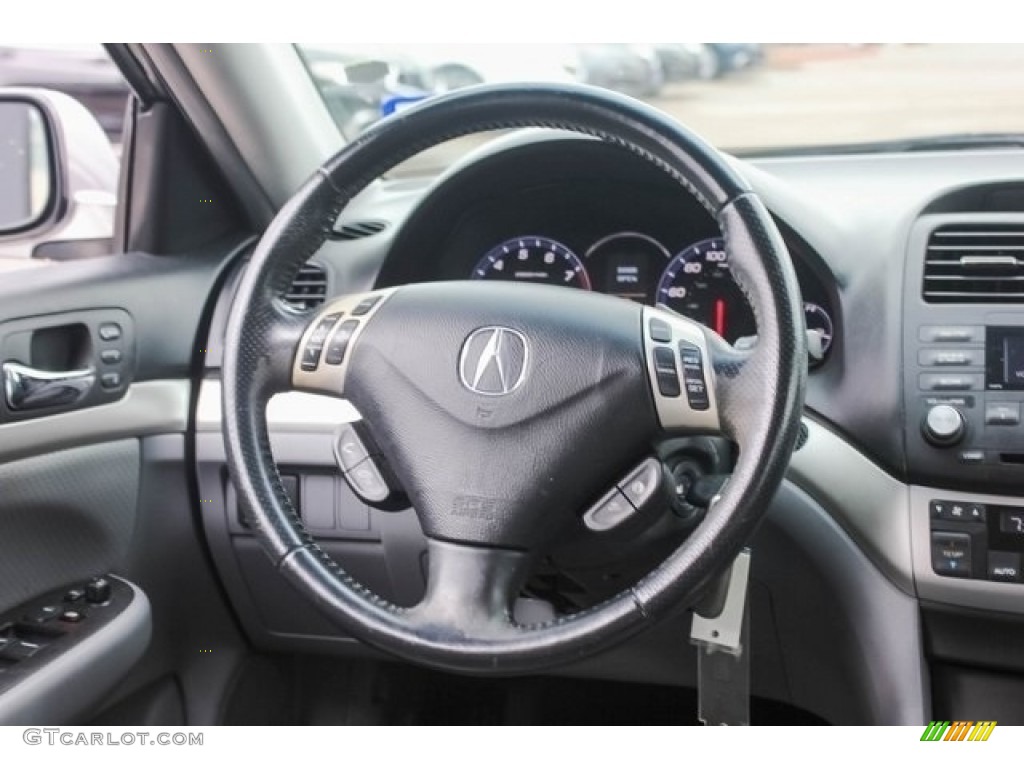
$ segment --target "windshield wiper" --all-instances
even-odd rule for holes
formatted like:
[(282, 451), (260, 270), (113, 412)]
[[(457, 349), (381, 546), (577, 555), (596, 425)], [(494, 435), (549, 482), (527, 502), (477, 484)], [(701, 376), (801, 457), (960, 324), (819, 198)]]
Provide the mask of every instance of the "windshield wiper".
[(954, 151), (970, 149), (1007, 148), (1024, 148), (1024, 134), (1012, 133), (955, 133), (942, 135), (910, 138), (874, 142), (793, 147), (774, 147), (733, 151), (732, 154), (748, 157), (775, 157), (834, 154), (866, 154), (935, 151)]

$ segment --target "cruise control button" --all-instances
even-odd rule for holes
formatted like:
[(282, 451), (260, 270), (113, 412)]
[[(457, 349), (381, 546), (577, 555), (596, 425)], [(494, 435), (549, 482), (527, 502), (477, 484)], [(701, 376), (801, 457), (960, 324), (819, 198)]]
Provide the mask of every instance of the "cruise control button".
[(1017, 552), (1010, 552), (990, 551), (988, 555), (987, 572), (988, 579), (994, 581), (1017, 583), (1022, 581), (1021, 570), (1021, 554)]
[(693, 410), (707, 410), (711, 407), (705, 379), (702, 355), (700, 349), (694, 345), (686, 343), (682, 343), (678, 346), (683, 368), (683, 374), (687, 395), (688, 403)]
[(614, 488), (588, 510), (583, 517), (584, 523), (588, 529), (597, 532), (607, 531), (617, 526), (633, 515), (637, 511), (626, 497), (620, 492), (618, 488)]
[(372, 458), (367, 458), (354, 468), (345, 473), (354, 491), (367, 502), (382, 502), (389, 496), (390, 492), (380, 472)]
[(651, 318), (649, 322), (649, 331), (650, 337), (654, 342), (667, 343), (672, 341), (672, 333), (671, 326), (667, 323), (657, 318)]
[(113, 372), (103, 373), (101, 377), (101, 384), (104, 389), (115, 389), (121, 385), (121, 377), (119, 373)]
[(931, 533), (931, 554), (933, 571), (940, 575), (969, 578), (971, 574), (971, 540), (969, 535), (965, 533), (957, 533), (937, 531)]
[(336, 453), (339, 464), (344, 471), (352, 470), (368, 457), (368, 451), (354, 428), (346, 425), (342, 430), (336, 445)]
[(80, 588), (74, 588), (67, 591), (63, 597), (63, 602), (76, 602), (82, 599), (85, 595), (85, 590)]
[(60, 616), (60, 620), (67, 623), (77, 623), (85, 619), (85, 614), (81, 611), (73, 609), (66, 609)]
[(631, 473), (618, 483), (618, 488), (635, 508), (640, 509), (652, 498), (660, 486), (662, 477), (662, 470), (660, 462), (653, 457), (647, 459)]
[(120, 350), (116, 349), (105, 349), (101, 351), (100, 356), (103, 363), (109, 365), (113, 365), (119, 363), (122, 358), (122, 354)]
[(673, 350), (669, 347), (663, 346), (657, 346), (653, 349), (656, 378), (660, 394), (665, 397), (678, 397), (681, 393), (681, 388)]
[(341, 324), (332, 337), (328, 345), (325, 362), (330, 365), (340, 365), (343, 361), (350, 341), (355, 331), (358, 327), (360, 321), (352, 320), (347, 320)]

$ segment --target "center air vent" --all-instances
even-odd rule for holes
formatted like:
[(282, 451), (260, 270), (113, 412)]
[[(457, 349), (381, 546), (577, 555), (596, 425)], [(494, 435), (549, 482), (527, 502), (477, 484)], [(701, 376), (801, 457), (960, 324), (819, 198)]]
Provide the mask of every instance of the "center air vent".
[(285, 296), (287, 302), (301, 309), (309, 309), (317, 307), (323, 304), (327, 295), (327, 277), (324, 268), (316, 264), (308, 263), (300, 268), (297, 275)]
[(923, 298), (930, 303), (1024, 303), (1024, 224), (965, 224), (961, 225), (947, 225), (936, 229), (930, 237), (926, 251), (923, 286)]
[(334, 230), (334, 235), (337, 239), (346, 240), (357, 240), (377, 234), (383, 231), (387, 226), (387, 222), (380, 220), (364, 220), (340, 224), (336, 224)]

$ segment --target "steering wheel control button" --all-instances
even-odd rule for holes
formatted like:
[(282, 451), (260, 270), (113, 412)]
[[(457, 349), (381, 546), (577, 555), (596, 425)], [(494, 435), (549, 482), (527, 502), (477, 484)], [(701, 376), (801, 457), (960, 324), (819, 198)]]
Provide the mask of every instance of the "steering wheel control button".
[(988, 555), (987, 570), (987, 576), (988, 580), (1001, 582), (1018, 583), (1022, 582), (1021, 565), (1021, 553), (1016, 552), (990, 551)]
[(661, 395), (665, 397), (678, 397), (681, 393), (681, 388), (673, 350), (666, 346), (656, 346), (653, 350), (658, 389)]
[(933, 571), (940, 575), (967, 578), (971, 577), (971, 539), (970, 534), (938, 531), (931, 534), (931, 554)]
[(949, 405), (936, 405), (929, 409), (922, 425), (922, 431), (926, 440), (933, 445), (940, 447), (950, 446), (959, 442), (965, 434), (966, 426), (964, 418), (960, 411)]
[(63, 602), (76, 602), (84, 598), (85, 594), (85, 590), (80, 588), (74, 588), (68, 590), (63, 597)]
[(122, 358), (122, 354), (120, 350), (116, 349), (105, 349), (100, 352), (101, 361), (107, 365), (114, 365), (120, 362)]
[(347, 349), (352, 337), (359, 325), (359, 321), (350, 319), (343, 322), (337, 329), (332, 337), (328, 346), (325, 361), (329, 365), (341, 365), (344, 359)]
[(661, 464), (656, 458), (648, 458), (618, 484), (618, 488), (627, 499), (636, 509), (640, 509), (650, 501), (661, 486), (662, 478), (662, 469)]
[(988, 402), (985, 408), (985, 421), (986, 425), (999, 426), (1016, 426), (1020, 424), (1020, 404), (1015, 402)]
[(347, 472), (354, 469), (368, 457), (369, 453), (356, 431), (351, 425), (345, 425), (336, 443), (336, 458), (343, 471)]
[(705, 377), (701, 350), (693, 344), (681, 343), (679, 347), (680, 357), (682, 361), (684, 382), (690, 407), (695, 410), (709, 410), (710, 404)]
[(329, 334), (334, 325), (341, 316), (341, 313), (333, 313), (323, 317), (317, 324), (304, 347), (301, 363), (301, 370), (309, 372), (315, 371), (318, 366), (323, 348)]
[(110, 600), (112, 592), (112, 586), (110, 581), (103, 577), (96, 577), (87, 583), (85, 589), (85, 598), (88, 603), (97, 604), (107, 603)]
[(121, 377), (119, 373), (113, 372), (108, 373), (104, 373), (101, 377), (101, 384), (104, 389), (115, 389), (121, 385)]
[(62, 612), (60, 616), (60, 621), (67, 623), (78, 623), (85, 619), (85, 615), (82, 611), (74, 609), (67, 609)]
[(673, 336), (671, 326), (667, 323), (657, 318), (651, 318), (649, 322), (649, 333), (652, 341), (660, 343), (671, 343)]
[(383, 502), (389, 497), (390, 491), (380, 471), (372, 458), (367, 458), (353, 469), (344, 473), (354, 492), (367, 502)]
[(122, 330), (119, 324), (113, 323), (106, 323), (99, 326), (98, 333), (101, 340), (108, 342), (120, 339), (122, 335)]
[(378, 303), (381, 298), (379, 294), (362, 299), (351, 312), (351, 315), (356, 316), (361, 316), (366, 314)]
[(636, 513), (636, 509), (618, 488), (614, 488), (588, 510), (583, 516), (583, 521), (586, 527), (592, 531), (601, 532), (614, 528)]

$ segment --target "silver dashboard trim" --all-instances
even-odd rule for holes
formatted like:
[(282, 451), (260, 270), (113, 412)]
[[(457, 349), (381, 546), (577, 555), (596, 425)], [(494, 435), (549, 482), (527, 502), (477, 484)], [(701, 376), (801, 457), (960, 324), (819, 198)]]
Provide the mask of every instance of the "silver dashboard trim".
[(147, 435), (185, 432), (187, 428), (190, 391), (190, 383), (186, 380), (157, 380), (131, 383), (123, 399), (110, 403), (56, 414), (0, 424), (0, 462), (7, 462), (33, 455), (87, 444)]
[(914, 580), (910, 530), (908, 486), (894, 478), (834, 432), (812, 418), (804, 417), (804, 423), (808, 429), (808, 438), (804, 446), (794, 453), (788, 473), (789, 479), (818, 501), (836, 521), (864, 550), (869, 559), (898, 587), (908, 594), (914, 594)]
[[(349, 401), (338, 397), (294, 391), (273, 395), (267, 407), (267, 419), (269, 432), (294, 433), (316, 433), (333, 434), (338, 426), (361, 420), (361, 415)], [(222, 383), (215, 379), (205, 379), (200, 386), (197, 408), (196, 426), (197, 432), (220, 432), (222, 427)]]

